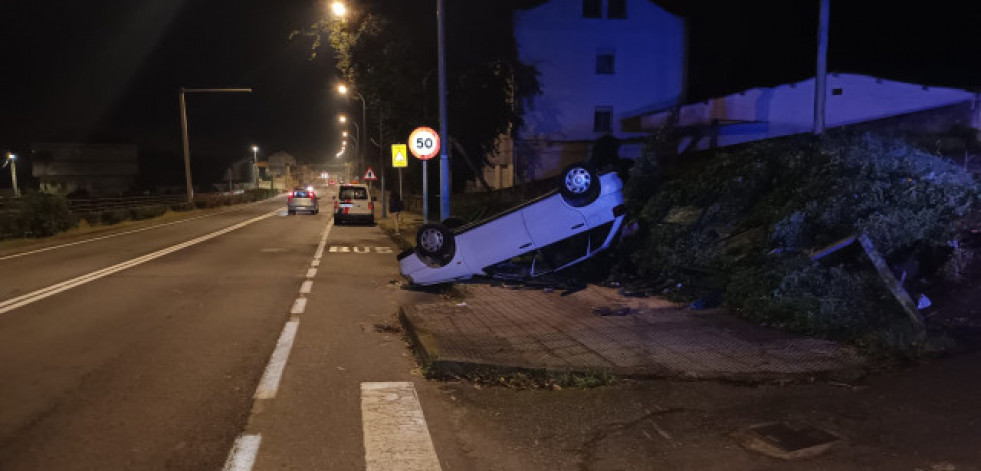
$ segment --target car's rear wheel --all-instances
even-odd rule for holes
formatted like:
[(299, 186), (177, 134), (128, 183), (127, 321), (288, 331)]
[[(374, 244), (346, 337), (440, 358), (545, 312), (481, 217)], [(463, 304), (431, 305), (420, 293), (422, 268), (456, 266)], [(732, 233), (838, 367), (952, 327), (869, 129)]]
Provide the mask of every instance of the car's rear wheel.
[(295, 210), (288, 210), (288, 215), (294, 215), (296, 214)]
[(600, 187), (599, 179), (596, 171), (593, 167), (583, 163), (578, 163), (566, 167), (561, 174), (562, 178), (560, 185), (560, 192), (564, 200), (572, 206), (577, 207), (585, 206), (596, 200), (599, 195)]
[(453, 233), (447, 228), (440, 224), (425, 224), (418, 230), (416, 240), (416, 251), (425, 262), (434, 264), (438, 266), (444, 266), (452, 259), (455, 252), (455, 242)]

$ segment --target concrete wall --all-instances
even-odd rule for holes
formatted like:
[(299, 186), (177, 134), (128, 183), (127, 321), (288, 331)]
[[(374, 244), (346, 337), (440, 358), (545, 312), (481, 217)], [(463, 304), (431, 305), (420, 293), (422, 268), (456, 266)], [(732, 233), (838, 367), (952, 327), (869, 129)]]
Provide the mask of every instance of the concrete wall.
[[(702, 128), (702, 133), (692, 133), (692, 141), (683, 143), (682, 147), (702, 149), (711, 147), (714, 141), (719, 146), (723, 146), (793, 134), (811, 132), (813, 127), (814, 79), (768, 88), (758, 88), (681, 107), (677, 126), (684, 128)], [(833, 128), (879, 120), (895, 116), (919, 113), (960, 103), (974, 103), (976, 95), (965, 90), (939, 87), (930, 87), (854, 74), (831, 74), (828, 78), (826, 109), (826, 128)], [(641, 117), (641, 128), (652, 132), (667, 123), (670, 112), (665, 111)], [(977, 127), (979, 110), (973, 109), (974, 116), (967, 120)]]

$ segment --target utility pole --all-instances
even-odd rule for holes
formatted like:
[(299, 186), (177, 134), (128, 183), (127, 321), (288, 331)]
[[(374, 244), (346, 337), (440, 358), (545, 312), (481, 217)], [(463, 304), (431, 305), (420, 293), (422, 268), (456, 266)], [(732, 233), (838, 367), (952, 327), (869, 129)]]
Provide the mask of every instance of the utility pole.
[(188, 131), (186, 111), (186, 106), (185, 93), (201, 93), (205, 92), (209, 93), (236, 92), (252, 93), (252, 88), (235, 89), (231, 88), (207, 89), (187, 89), (181, 86), (179, 96), (179, 101), (181, 117), (181, 124), (186, 186), (187, 201), (189, 204), (193, 203), (193, 190), (191, 178), (190, 159)]
[(440, 207), (441, 221), (450, 217), (450, 171), (447, 150), (450, 145), (448, 136), (447, 125), (446, 80), (445, 45), (444, 22), (445, 17), (444, 8), (444, 0), (437, 0), (438, 46), (438, 68), (440, 124), (440, 139), (441, 143), (440, 150)]
[(825, 118), (827, 66), (829, 15), (830, 11), (829, 4), (830, 0), (819, 0), (820, 4), (818, 32), (817, 67), (815, 80), (814, 113), (813, 133), (816, 135), (823, 135), (825, 128)]

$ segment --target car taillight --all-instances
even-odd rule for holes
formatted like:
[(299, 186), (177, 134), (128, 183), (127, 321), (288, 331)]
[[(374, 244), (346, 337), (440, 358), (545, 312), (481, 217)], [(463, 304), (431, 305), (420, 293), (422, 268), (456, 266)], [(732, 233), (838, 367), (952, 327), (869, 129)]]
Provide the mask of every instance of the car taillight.
[(615, 217), (623, 216), (626, 212), (626, 208), (624, 204), (620, 204), (613, 208), (613, 213)]
[(316, 196), (314, 192), (312, 191), (310, 192), (309, 193), (309, 198), (314, 199), (316, 198)]
[(369, 210), (373, 211), (373, 202), (369, 202), (368, 205)]
[(292, 199), (294, 195), (293, 192), (290, 192), (288, 195), (288, 199)]
[(334, 202), (334, 207), (335, 213), (339, 208), (339, 203), (336, 199)]

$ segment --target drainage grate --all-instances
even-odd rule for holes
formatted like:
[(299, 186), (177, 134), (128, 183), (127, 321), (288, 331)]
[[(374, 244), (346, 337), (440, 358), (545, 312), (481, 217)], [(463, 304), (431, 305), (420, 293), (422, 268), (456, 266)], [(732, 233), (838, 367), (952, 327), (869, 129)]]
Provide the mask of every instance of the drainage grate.
[(796, 459), (815, 456), (824, 452), (840, 440), (838, 436), (806, 424), (786, 422), (775, 422), (750, 426), (733, 434), (744, 447), (767, 455), (783, 459)]

